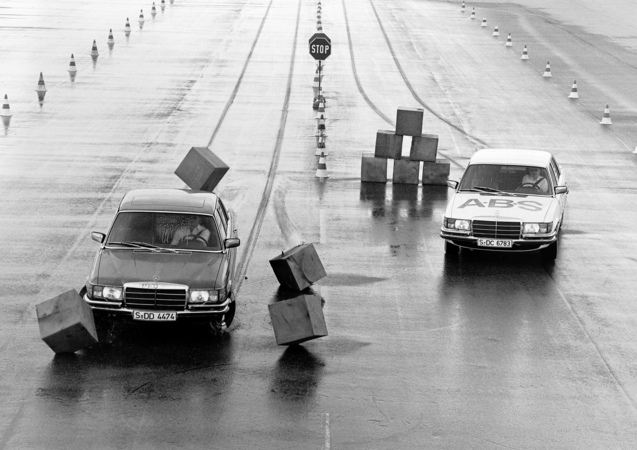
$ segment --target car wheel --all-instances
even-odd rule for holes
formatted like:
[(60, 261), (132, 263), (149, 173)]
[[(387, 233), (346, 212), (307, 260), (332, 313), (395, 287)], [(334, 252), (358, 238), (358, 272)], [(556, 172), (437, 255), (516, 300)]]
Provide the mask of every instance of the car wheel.
[(225, 313), (223, 317), (217, 320), (212, 320), (209, 324), (210, 331), (215, 335), (221, 335), (224, 331), (228, 329), (232, 323), (235, 315), (236, 307), (236, 301), (232, 301), (229, 305), (229, 311)]
[(558, 249), (558, 240), (556, 240), (556, 241), (545, 248), (540, 250), (542, 258), (546, 261), (548, 262), (552, 262), (556, 260)]
[(445, 253), (450, 255), (454, 254), (458, 254), (460, 250), (460, 247), (456, 245), (449, 242), (450, 241), (445, 241)]

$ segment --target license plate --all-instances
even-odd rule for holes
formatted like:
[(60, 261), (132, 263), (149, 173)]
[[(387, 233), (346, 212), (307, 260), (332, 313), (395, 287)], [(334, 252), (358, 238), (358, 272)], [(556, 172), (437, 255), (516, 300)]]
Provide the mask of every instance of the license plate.
[(133, 319), (141, 321), (177, 321), (177, 316), (176, 312), (166, 312), (144, 311), (133, 311)]
[(478, 239), (477, 242), (478, 246), (483, 247), (507, 248), (511, 248), (512, 246), (512, 241), (510, 240), (505, 240), (485, 239)]

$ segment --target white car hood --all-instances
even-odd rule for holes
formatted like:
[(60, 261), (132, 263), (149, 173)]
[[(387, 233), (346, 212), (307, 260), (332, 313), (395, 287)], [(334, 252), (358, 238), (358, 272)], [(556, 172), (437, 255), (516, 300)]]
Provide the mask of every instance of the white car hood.
[(547, 196), (507, 196), (488, 194), (482, 194), (474, 192), (456, 192), (447, 206), (446, 217), (462, 219), (509, 220), (528, 222), (542, 222), (549, 221), (548, 217), (552, 209), (553, 202), (558, 201), (554, 198)]

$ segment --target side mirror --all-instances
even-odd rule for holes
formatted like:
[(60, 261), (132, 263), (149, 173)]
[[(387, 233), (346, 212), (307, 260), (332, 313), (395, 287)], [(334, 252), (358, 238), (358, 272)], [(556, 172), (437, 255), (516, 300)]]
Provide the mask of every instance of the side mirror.
[(458, 181), (452, 180), (446, 180), (448, 181), (446, 183), (448, 187), (454, 189), (454, 190), (457, 189), (458, 185)]
[(99, 243), (103, 243), (103, 242), (105, 238), (105, 234), (100, 232), (94, 232), (96, 231), (91, 232), (91, 239)]
[(567, 186), (557, 186), (554, 188), (556, 196), (557, 195), (562, 194), (568, 194), (569, 191)]
[(240, 246), (240, 239), (238, 238), (228, 238), (224, 240), (224, 247), (227, 249), (234, 248)]

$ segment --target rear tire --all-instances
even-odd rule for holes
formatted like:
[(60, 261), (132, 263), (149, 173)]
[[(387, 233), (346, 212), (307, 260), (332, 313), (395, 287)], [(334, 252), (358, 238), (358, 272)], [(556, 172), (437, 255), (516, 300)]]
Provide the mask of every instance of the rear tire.
[(449, 255), (456, 255), (460, 252), (460, 247), (447, 241), (445, 241), (445, 253)]

